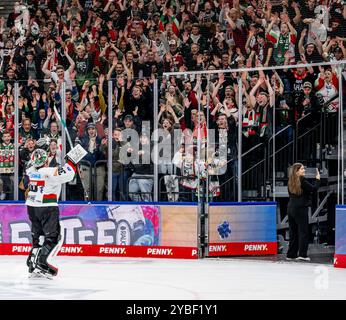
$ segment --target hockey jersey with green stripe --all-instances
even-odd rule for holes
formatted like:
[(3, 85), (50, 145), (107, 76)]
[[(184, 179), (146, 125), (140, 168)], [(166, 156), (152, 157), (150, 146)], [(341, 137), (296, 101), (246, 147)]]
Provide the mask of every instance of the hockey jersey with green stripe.
[(75, 167), (67, 163), (63, 167), (59, 168), (45, 167), (37, 169), (33, 166), (27, 169), (27, 174), (29, 178), (29, 190), (28, 195), (26, 201), (26, 205), (34, 207), (42, 207), (57, 206), (59, 197), (61, 192), (61, 186), (62, 184), (70, 181), (74, 178), (76, 171)]

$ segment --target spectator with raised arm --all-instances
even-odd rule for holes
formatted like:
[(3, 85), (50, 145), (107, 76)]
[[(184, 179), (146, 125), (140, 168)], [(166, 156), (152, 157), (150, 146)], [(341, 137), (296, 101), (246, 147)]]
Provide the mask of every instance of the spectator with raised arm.
[[(339, 86), (339, 82), (338, 77), (335, 71), (329, 67), (327, 68), (319, 67), (320, 72), (315, 82), (315, 90), (318, 92), (316, 93), (321, 95), (325, 103), (329, 101), (333, 97), (338, 96)], [(326, 112), (337, 112), (339, 105), (339, 101), (338, 97), (327, 105)]]
[[(273, 56), (275, 61), (277, 65), (282, 65), (285, 60), (285, 56), (286, 52), (290, 52), (290, 55), (293, 63), (294, 59), (295, 53), (295, 45), (297, 38), (297, 32), (290, 22), (290, 17), (285, 13), (281, 15), (281, 20), (274, 16), (272, 18), (267, 30), (267, 39), (274, 44)], [(274, 25), (280, 25), (278, 32), (273, 29)]]
[(308, 63), (316, 63), (321, 62), (323, 61), (322, 54), (323, 49), (319, 41), (315, 42), (319, 45), (317, 46), (316, 47), (315, 43), (309, 42), (304, 45), (304, 43), (305, 37), (307, 33), (307, 29), (305, 27), (301, 33), (300, 39), (298, 44), (299, 52), (300, 56), (304, 55), (307, 62)]
[(67, 48), (65, 48), (64, 52), (70, 64), (70, 65), (66, 71), (62, 65), (58, 65), (55, 67), (55, 71), (52, 71), (53, 67), (53, 65), (50, 71), (48, 68), (48, 64), (50, 63), (50, 58), (52, 57), (52, 53), (50, 52), (48, 53), (48, 57), (44, 64), (43, 65), (42, 70), (48, 78), (51, 78), (56, 84), (60, 81), (65, 81), (66, 83), (66, 88), (72, 90), (72, 81), (70, 77), (70, 75), (73, 71), (75, 67), (75, 64), (74, 60), (70, 57), (68, 53)]

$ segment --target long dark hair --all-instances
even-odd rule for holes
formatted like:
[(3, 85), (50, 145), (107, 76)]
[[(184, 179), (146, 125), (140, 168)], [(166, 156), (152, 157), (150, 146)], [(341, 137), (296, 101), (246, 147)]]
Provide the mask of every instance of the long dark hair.
[(301, 183), (300, 178), (297, 174), (297, 171), (304, 165), (301, 163), (294, 163), (290, 168), (289, 172), (288, 189), (290, 193), (300, 196), (302, 193)]

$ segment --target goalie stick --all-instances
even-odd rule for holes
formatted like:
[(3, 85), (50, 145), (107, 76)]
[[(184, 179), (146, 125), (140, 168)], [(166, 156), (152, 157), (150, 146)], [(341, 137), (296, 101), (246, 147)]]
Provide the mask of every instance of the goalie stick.
[[(54, 107), (54, 111), (57, 118), (63, 127), (70, 146), (72, 150), (74, 147), (72, 140), (68, 131), (67, 126), (65, 120), (60, 117), (60, 115), (57, 110), (55, 104)], [(76, 164), (77, 172), (80, 178), (84, 192), (85, 197), (87, 202), (89, 202), (89, 196), (86, 188), (85, 187), (81, 174), (80, 169), (78, 164)]]

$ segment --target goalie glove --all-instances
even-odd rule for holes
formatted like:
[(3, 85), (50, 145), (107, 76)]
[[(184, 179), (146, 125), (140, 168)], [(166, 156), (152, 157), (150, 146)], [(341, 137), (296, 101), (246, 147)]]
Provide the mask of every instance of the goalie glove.
[(76, 165), (87, 155), (87, 151), (80, 145), (78, 144), (73, 148), (66, 154), (65, 159), (74, 164), (75, 165)]

